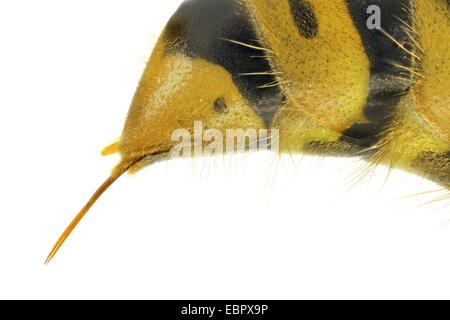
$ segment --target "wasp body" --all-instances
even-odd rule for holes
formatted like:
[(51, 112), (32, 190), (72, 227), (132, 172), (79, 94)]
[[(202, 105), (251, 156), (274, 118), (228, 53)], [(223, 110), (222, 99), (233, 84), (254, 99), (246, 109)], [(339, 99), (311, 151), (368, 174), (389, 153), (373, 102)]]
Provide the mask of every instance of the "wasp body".
[[(371, 165), (383, 164), (404, 169), (431, 179), (446, 188), (450, 188), (450, 94), (448, 88), (450, 69), (450, 54), (448, 36), (450, 32), (449, 0), (186, 0), (167, 24), (154, 49), (133, 99), (120, 141), (104, 150), (104, 154), (120, 152), (121, 160), (109, 179), (105, 182), (60, 238), (46, 261), (51, 259), (72, 230), (100, 195), (123, 173), (169, 157), (176, 143), (171, 138), (174, 131), (181, 128), (193, 131), (195, 122), (201, 120), (204, 129), (214, 128), (224, 133), (229, 129), (279, 129), (279, 152), (298, 152), (361, 157)], [(382, 21), (381, 28), (369, 28), (367, 22), (370, 17), (368, 7), (374, 5), (380, 9)]]

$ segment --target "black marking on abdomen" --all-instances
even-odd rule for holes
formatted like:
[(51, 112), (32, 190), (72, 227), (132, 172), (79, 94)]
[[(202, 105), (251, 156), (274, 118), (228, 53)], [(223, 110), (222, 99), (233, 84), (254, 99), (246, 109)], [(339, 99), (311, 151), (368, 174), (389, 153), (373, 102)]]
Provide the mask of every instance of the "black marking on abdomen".
[(397, 105), (409, 89), (410, 85), (408, 81), (398, 78), (409, 78), (409, 73), (403, 69), (393, 66), (393, 63), (401, 65), (407, 68), (411, 66), (411, 56), (378, 29), (371, 30), (367, 26), (367, 20), (370, 16), (367, 12), (367, 8), (371, 5), (378, 5), (381, 10), (381, 28), (401, 43), (407, 43), (410, 39), (400, 19), (411, 25), (411, 20), (408, 13), (410, 6), (410, 0), (346, 0), (349, 12), (359, 33), (367, 55), (370, 61), (370, 79), (367, 103), (364, 109), (364, 113), (370, 124), (356, 124), (343, 133), (342, 140), (358, 143), (364, 147), (369, 147), (375, 144), (381, 137), (383, 131), (390, 124), (394, 117)]
[(221, 97), (216, 99), (213, 105), (214, 110), (218, 113), (223, 114), (227, 114), (229, 111), (225, 101), (223, 97)]
[(317, 17), (315, 15), (314, 11), (314, 7), (308, 1), (304, 0), (289, 0), (289, 4), (292, 16), (299, 32), (304, 38), (311, 39), (317, 36), (319, 29)]
[(242, 75), (250, 73), (258, 73), (270, 71), (271, 67), (266, 59), (259, 57), (265, 54), (260, 50), (223, 40), (228, 39), (247, 44), (258, 46), (257, 37), (247, 13), (235, 0), (186, 0), (180, 7), (170, 20), (163, 34), (163, 39), (166, 43), (168, 53), (175, 54), (182, 54), (192, 58), (201, 58), (223, 67), (231, 74), (233, 81), (246, 101), (269, 127), (275, 113), (281, 105), (284, 98), (279, 86), (260, 88), (268, 84), (277, 82), (273, 75)]
[(362, 124), (355, 124), (345, 131), (342, 136), (340, 140), (343, 141), (348, 142), (352, 144), (357, 145), (363, 148), (369, 148), (379, 141), (378, 140), (380, 133), (380, 126), (376, 124), (370, 123), (364, 123)]

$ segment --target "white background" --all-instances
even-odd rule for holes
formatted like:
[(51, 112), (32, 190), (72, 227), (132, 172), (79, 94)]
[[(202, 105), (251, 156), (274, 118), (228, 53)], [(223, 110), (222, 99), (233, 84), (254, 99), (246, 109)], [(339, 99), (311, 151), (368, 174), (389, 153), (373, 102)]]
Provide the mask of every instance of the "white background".
[(99, 200), (62, 248), (50, 265), (44, 266), (43, 262), (56, 239), (96, 188), (108, 175), (118, 158), (101, 158), (98, 151), (119, 136), (128, 107), (143, 68), (160, 31), (180, 1), (84, 1), (30, 1), (3, 1), (0, 12), (0, 103), (1, 165), (0, 186), (0, 298), (97, 298), (200, 299), (401, 298), (450, 298), (450, 233), (448, 201), (421, 206), (439, 195), (435, 193), (399, 199), (413, 194), (438, 189), (433, 184), (402, 172), (393, 172), (384, 187), (386, 172), (381, 169), (346, 192), (351, 184), (348, 179), (364, 164), (353, 160), (295, 156), (278, 158), (268, 153), (222, 159), (192, 160), (160, 163), (133, 176), (124, 176)]

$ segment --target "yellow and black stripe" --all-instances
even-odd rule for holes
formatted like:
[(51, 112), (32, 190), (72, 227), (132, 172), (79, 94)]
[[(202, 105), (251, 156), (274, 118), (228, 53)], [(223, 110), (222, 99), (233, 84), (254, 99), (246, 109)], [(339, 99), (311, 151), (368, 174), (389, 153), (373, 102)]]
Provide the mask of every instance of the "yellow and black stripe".
[(261, 55), (261, 51), (251, 46), (259, 46), (256, 33), (244, 8), (235, 1), (225, 1), (197, 0), (184, 2), (170, 20), (163, 34), (163, 40), (166, 44), (166, 53), (174, 55), (179, 54), (194, 59), (203, 59), (215, 65), (223, 67), (231, 76), (234, 84), (239, 90), (244, 99), (262, 119), (269, 126), (276, 111), (282, 103), (283, 97), (279, 86), (262, 87), (277, 80), (270, 74), (258, 74), (269, 72), (271, 68), (267, 60), (263, 58), (255, 58)]
[[(133, 101), (118, 149), (126, 164), (162, 149), (170, 149), (170, 133), (178, 127), (191, 128), (194, 120), (202, 120), (205, 126), (225, 130), (229, 128), (276, 128), (280, 130), (281, 151), (320, 153), (338, 155), (364, 155), (370, 162), (392, 164), (420, 173), (448, 186), (448, 112), (448, 89), (434, 90), (432, 84), (442, 89), (449, 77), (441, 72), (449, 64), (448, 41), (441, 42), (436, 34), (441, 31), (443, 36), (448, 35), (448, 0), (188, 0), (183, 3), (168, 23), (151, 57)], [(430, 135), (405, 156), (402, 151), (411, 149), (406, 142), (393, 136), (400, 133), (400, 123), (406, 119), (402, 105), (413, 103), (410, 107), (425, 123), (416, 122), (416, 129), (422, 132), (434, 131), (435, 136)], [(376, 4), (382, 12), (382, 29), (369, 29), (366, 24), (369, 15), (366, 8)], [(440, 158), (441, 174), (447, 178), (437, 178), (430, 168)], [(423, 65), (421, 57), (438, 56), (434, 59)], [(436, 83), (433, 68), (442, 68), (437, 73), (441, 83)], [(439, 102), (432, 102), (437, 93)], [(419, 105), (425, 98), (427, 105)], [(434, 153), (437, 159), (429, 161)], [(410, 131), (401, 133), (405, 138)], [(430, 75), (425, 78), (425, 68)], [(430, 52), (422, 52), (428, 47)]]

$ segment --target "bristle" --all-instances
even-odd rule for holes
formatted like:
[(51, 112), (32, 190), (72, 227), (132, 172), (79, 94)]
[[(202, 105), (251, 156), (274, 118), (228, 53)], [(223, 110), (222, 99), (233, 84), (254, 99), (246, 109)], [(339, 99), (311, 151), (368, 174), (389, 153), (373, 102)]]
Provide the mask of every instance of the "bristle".
[(266, 71), (264, 72), (260, 72), (246, 73), (242, 73), (238, 74), (241, 76), (249, 76), (266, 75), (278, 75), (282, 74), (282, 72)]
[(225, 41), (229, 42), (246, 47), (257, 50), (265, 51), (269, 52), (273, 52), (269, 49), (258, 46), (247, 44), (239, 41), (223, 38), (219, 39)]
[(422, 59), (412, 51), (407, 49), (407, 48), (391, 35), (387, 32), (385, 30), (381, 29), (381, 32), (391, 40), (399, 46), (402, 50), (420, 61)]

